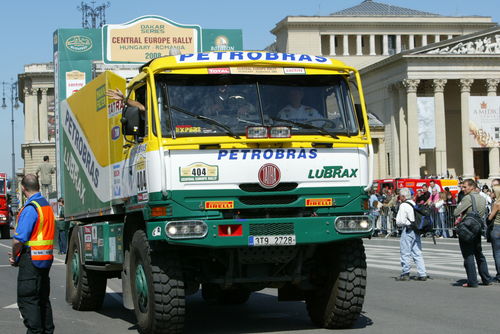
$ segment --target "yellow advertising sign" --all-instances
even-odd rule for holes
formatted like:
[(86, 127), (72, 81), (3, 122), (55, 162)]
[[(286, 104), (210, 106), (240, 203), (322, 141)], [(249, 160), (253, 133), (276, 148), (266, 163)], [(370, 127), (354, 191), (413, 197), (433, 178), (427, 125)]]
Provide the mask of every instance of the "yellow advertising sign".
[(105, 50), (104, 62), (109, 63), (122, 62), (144, 63), (158, 57), (166, 56), (170, 55), (170, 50), (174, 49), (184, 53), (194, 53), (200, 51), (201, 35), (201, 27), (194, 25), (182, 25), (158, 16), (144, 16), (125, 24), (111, 25), (104, 26)]
[(315, 207), (332, 206), (333, 202), (332, 198), (315, 198), (313, 199), (306, 199), (306, 207)]
[(205, 208), (206, 210), (213, 209), (233, 209), (234, 207), (234, 201), (206, 201), (205, 204)]

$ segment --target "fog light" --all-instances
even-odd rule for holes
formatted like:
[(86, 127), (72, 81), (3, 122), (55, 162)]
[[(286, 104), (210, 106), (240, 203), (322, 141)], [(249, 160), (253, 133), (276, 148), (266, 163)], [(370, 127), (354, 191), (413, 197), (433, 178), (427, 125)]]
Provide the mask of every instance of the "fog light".
[(208, 232), (208, 228), (207, 224), (203, 221), (197, 220), (188, 220), (184, 221), (171, 221), (167, 223), (165, 228), (167, 236), (172, 239), (181, 239), (200, 238), (204, 238)]
[(246, 134), (247, 138), (254, 139), (263, 138), (267, 138), (268, 136), (268, 128), (263, 126), (250, 126), (252, 127), (247, 127), (246, 132)]
[(359, 226), (363, 229), (367, 229), (369, 226), (369, 222), (366, 220), (362, 220), (359, 224)]
[(291, 136), (291, 131), (290, 127), (282, 126), (277, 126), (275, 127), (271, 127), (270, 130), (270, 135), (268, 135), (272, 138), (290, 138)]
[(373, 223), (372, 219), (368, 216), (346, 216), (342, 217), (337, 217), (335, 221), (335, 226), (336, 230), (340, 233), (365, 233), (371, 231), (373, 228)]

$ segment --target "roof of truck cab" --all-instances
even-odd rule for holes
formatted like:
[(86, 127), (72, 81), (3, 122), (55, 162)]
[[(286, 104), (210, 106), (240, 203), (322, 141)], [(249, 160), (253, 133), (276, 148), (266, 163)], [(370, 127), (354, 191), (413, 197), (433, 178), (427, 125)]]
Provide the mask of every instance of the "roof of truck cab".
[(159, 73), (171, 70), (182, 69), (211, 68), (215, 68), (223, 71), (232, 67), (269, 67), (310, 68), (339, 71), (344, 72), (355, 71), (355, 69), (338, 60), (327, 57), (302, 54), (282, 53), (259, 51), (222, 51), (216, 52), (196, 53), (162, 57), (154, 59), (142, 66), (141, 70), (147, 69), (155, 73)]

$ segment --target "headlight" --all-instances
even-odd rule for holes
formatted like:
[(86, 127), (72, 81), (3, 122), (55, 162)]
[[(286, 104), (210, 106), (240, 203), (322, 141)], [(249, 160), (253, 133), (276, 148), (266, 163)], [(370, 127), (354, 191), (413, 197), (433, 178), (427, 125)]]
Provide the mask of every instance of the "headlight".
[(362, 233), (371, 231), (373, 228), (373, 222), (370, 216), (346, 216), (344, 217), (337, 217), (335, 221), (335, 226), (336, 230), (340, 233)]
[(188, 220), (184, 221), (171, 221), (166, 224), (165, 229), (167, 236), (172, 239), (181, 239), (200, 238), (204, 238), (208, 232), (208, 228), (207, 224), (203, 221), (197, 220)]
[(3, 214), (0, 214), (0, 221), (4, 221), (7, 220), (7, 216)]

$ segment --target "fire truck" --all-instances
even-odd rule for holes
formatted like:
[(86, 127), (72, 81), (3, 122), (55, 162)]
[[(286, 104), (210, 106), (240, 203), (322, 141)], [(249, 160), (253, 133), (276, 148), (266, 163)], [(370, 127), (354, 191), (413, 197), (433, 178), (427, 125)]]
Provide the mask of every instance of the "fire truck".
[(6, 239), (10, 238), (10, 219), (7, 195), (7, 177), (6, 173), (0, 173), (0, 224), (1, 238)]
[(458, 180), (454, 179), (421, 179), (399, 178), (394, 179), (379, 179), (374, 181), (373, 184), (372, 189), (377, 192), (381, 192), (385, 188), (389, 188), (396, 191), (402, 188), (410, 188), (415, 192), (419, 189), (421, 189), (424, 184), (428, 186), (432, 180), (440, 187), (440, 191), (444, 191), (444, 188), (448, 187), (450, 191), (455, 197), (460, 190), (458, 184)]

